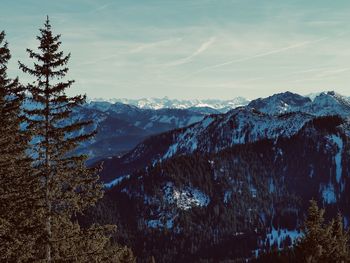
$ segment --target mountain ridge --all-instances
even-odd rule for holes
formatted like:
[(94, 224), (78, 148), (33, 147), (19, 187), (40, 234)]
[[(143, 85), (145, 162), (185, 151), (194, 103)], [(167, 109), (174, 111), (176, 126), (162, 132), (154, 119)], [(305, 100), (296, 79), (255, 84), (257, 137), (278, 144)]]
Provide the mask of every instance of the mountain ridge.
[(193, 99), (189, 100), (183, 99), (170, 99), (167, 97), (163, 98), (151, 98), (131, 99), (123, 98), (107, 99), (92, 98), (88, 99), (88, 104), (91, 103), (101, 102), (110, 104), (121, 103), (135, 106), (141, 109), (151, 109), (155, 110), (162, 109), (177, 109), (200, 108), (210, 108), (222, 113), (226, 112), (231, 109), (241, 106), (246, 106), (250, 101), (242, 97), (238, 97), (231, 99), (226, 100), (212, 99)]
[[(199, 151), (203, 153), (209, 153), (219, 151), (237, 144), (242, 144), (249, 143), (265, 139), (276, 139), (280, 137), (289, 137), (296, 133), (308, 122), (320, 116), (329, 116), (338, 115), (346, 119), (350, 114), (350, 103), (348, 103), (348, 99), (333, 92), (329, 92), (318, 95), (313, 101), (296, 94), (290, 93), (276, 94), (265, 99), (264, 103), (257, 103), (253, 101), (246, 106), (239, 107), (231, 110), (224, 114), (216, 114), (204, 116), (202, 120), (185, 127), (154, 136), (142, 142), (124, 156), (118, 159), (115, 168), (117, 171), (119, 168), (121, 173), (130, 172), (129, 168), (125, 169), (120, 167), (129, 167), (133, 164), (138, 163), (135, 167), (140, 168), (140, 163), (150, 162), (155, 163), (172, 157), (179, 154), (190, 154)], [(108, 176), (113, 166), (112, 164), (115, 158), (105, 162), (106, 171), (102, 171), (102, 180), (107, 180), (115, 179)], [(274, 109), (273, 105), (281, 101), (289, 106), (282, 111), (276, 106), (277, 111), (270, 111)]]

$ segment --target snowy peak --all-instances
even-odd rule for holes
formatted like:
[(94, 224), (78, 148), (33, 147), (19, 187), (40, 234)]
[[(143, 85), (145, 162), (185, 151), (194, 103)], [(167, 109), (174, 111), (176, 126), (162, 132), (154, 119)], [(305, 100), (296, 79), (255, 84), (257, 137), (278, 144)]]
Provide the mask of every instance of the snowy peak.
[(329, 91), (327, 92), (323, 92), (316, 96), (314, 100), (314, 103), (326, 106), (332, 106), (340, 104), (348, 107), (350, 106), (350, 102), (348, 98), (337, 93), (333, 91)]
[(263, 113), (249, 108), (242, 107), (233, 110), (224, 115), (210, 116), (195, 124), (184, 129), (181, 133), (177, 134), (173, 143), (163, 157), (164, 160), (177, 154), (192, 153), (196, 151), (205, 152), (217, 152), (221, 150), (238, 144), (242, 144), (254, 142), (264, 139), (272, 139), (280, 137), (289, 137), (297, 133), (306, 123), (314, 118), (312, 115), (298, 112), (282, 115), (272, 115)]
[(253, 101), (249, 103), (247, 107), (252, 108), (271, 115), (280, 114), (287, 112), (294, 111), (299, 108), (311, 102), (311, 99), (294, 93), (289, 92), (285, 92), (270, 96), (266, 98), (260, 98)]
[(317, 116), (339, 115), (346, 118), (346, 117), (350, 116), (350, 100), (346, 97), (339, 94), (333, 91), (329, 91), (327, 92), (323, 92), (316, 95), (316, 94), (311, 98), (308, 96), (302, 96), (294, 93), (288, 92), (281, 93), (270, 96), (266, 98), (260, 98), (252, 101), (245, 107), (257, 110), (264, 113), (271, 115), (276, 115), (283, 114), (289, 112), (298, 112), (298, 111)]
[(249, 102), (246, 98), (239, 97), (229, 100), (207, 99), (202, 100), (198, 99), (188, 100), (170, 99), (167, 97), (163, 98), (153, 98), (131, 99), (124, 99), (126, 98), (118, 99), (112, 99), (105, 101), (102, 99), (90, 99), (88, 103), (100, 106), (98, 103), (101, 102), (105, 107), (107, 102), (110, 104), (119, 103), (131, 105), (135, 106), (141, 109), (151, 109), (155, 110), (162, 109), (187, 109), (191, 108), (206, 109), (212, 109), (217, 111), (223, 113), (240, 106), (246, 106)]
[(87, 105), (88, 108), (93, 108), (104, 112), (110, 110), (119, 113), (125, 113), (130, 116), (136, 114), (141, 110), (157, 110), (186, 109), (197, 113), (206, 115), (224, 113), (239, 107), (245, 107), (252, 109), (271, 115), (277, 115), (289, 112), (295, 112), (299, 111), (317, 116), (338, 115), (345, 117), (350, 116), (350, 99), (333, 91), (323, 92), (306, 96), (302, 96), (298, 94), (287, 91), (287, 92), (275, 94), (269, 97), (256, 99), (250, 102), (242, 97), (238, 97), (231, 100), (217, 100), (213, 99), (201, 100), (196, 99), (190, 100), (183, 100), (164, 98), (154, 98), (134, 100), (135, 99), (112, 99), (108, 101), (98, 100), (91, 100)]
[(313, 101), (305, 105), (298, 110), (318, 116), (337, 115), (343, 116), (341, 117), (348, 118), (350, 115), (350, 100), (346, 97), (339, 94), (333, 91), (323, 92), (316, 96)]

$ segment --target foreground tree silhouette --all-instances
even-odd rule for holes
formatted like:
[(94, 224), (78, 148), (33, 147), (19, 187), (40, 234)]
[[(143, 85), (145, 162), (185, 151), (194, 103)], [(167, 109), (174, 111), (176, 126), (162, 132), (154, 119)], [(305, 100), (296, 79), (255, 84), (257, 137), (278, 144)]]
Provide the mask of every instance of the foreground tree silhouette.
[(7, 64), (11, 56), (8, 48), (8, 44), (4, 43), (5, 33), (0, 31), (0, 157), (0, 254), (0, 262), (32, 261), (36, 257), (35, 252), (35, 245), (38, 237), (36, 229), (40, 229), (40, 201), (39, 182), (33, 174), (31, 167), (31, 160), (26, 156), (25, 152), (28, 146), (29, 136), (26, 132), (21, 131), (20, 126), (22, 121), (20, 117), (20, 108), (24, 97), (23, 90), (20, 86), (17, 79), (12, 80), (7, 77)]
[(91, 138), (95, 134), (90, 127), (91, 121), (73, 120), (71, 114), (74, 109), (85, 102), (85, 96), (68, 97), (65, 92), (73, 84), (72, 80), (66, 81), (62, 80), (68, 72), (67, 64), (71, 54), (66, 56), (59, 49), (61, 44), (59, 35), (53, 35), (48, 17), (37, 38), (40, 43), (38, 52), (28, 49), (29, 56), (36, 61), (31, 68), (19, 62), (19, 65), (23, 72), (36, 77), (36, 82), (28, 84), (27, 89), (30, 95), (31, 107), (25, 110), (29, 130), (33, 131), (34, 141), (33, 139), (34, 166), (42, 183), (42, 190), (44, 194), (44, 202), (45, 228), (42, 232), (43, 259), (47, 262), (58, 261), (89, 262), (93, 261), (114, 262), (122, 261), (122, 258), (131, 258), (128, 251), (109, 244), (109, 235), (115, 230), (114, 226), (100, 226), (94, 225), (87, 229), (82, 229), (77, 222), (77, 215), (81, 214), (86, 209), (94, 205), (99, 198), (103, 196), (102, 186), (98, 181), (97, 170), (85, 167), (86, 156), (72, 154), (73, 150), (82, 142)]
[(336, 219), (332, 219), (327, 225), (324, 221), (324, 209), (319, 208), (316, 201), (312, 200), (308, 211), (308, 216), (305, 222), (304, 232), (305, 234), (298, 243), (295, 248), (296, 256), (296, 262), (306, 262), (310, 263), (317, 262), (350, 262), (349, 237), (348, 232), (343, 230), (343, 219), (339, 214)]

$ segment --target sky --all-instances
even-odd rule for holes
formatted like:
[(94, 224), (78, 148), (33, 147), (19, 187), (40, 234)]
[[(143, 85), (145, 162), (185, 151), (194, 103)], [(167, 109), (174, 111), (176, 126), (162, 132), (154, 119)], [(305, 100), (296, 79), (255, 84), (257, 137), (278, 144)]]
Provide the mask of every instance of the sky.
[(282, 0), (65, 0), (0, 0), (0, 30), (5, 30), (12, 54), (12, 59), (9, 68), (9, 76), (19, 76), (22, 82), (32, 82), (31, 78), (22, 74), (18, 68), (18, 60), (30, 65), (33, 63), (25, 52), (26, 48), (35, 49), (38, 45), (36, 38), (47, 14), (50, 18), (54, 33), (61, 34), (62, 48), (64, 52), (71, 53), (68, 78), (76, 81), (68, 93), (73, 95), (83, 93), (92, 98), (130, 98), (165, 97), (184, 99), (204, 98), (229, 99), (240, 96), (251, 99), (259, 97), (265, 97), (279, 92), (290, 91), (305, 95), (316, 92), (332, 90), (350, 97), (350, 1), (346, 0)]

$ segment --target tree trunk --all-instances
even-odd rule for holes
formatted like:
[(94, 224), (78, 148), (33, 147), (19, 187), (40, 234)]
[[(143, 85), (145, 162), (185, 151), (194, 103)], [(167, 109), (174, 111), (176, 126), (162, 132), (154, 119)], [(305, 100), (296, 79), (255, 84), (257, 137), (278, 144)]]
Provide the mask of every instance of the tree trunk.
[(51, 212), (52, 208), (50, 194), (50, 176), (51, 178), (50, 163), (49, 139), (50, 138), (48, 138), (49, 126), (49, 114), (50, 110), (49, 105), (49, 95), (48, 97), (49, 91), (49, 77), (47, 74), (46, 79), (46, 108), (45, 121), (46, 121), (45, 128), (45, 145), (46, 143), (45, 150), (45, 161), (46, 177), (47, 175), (46, 182), (46, 203), (48, 215), (46, 223), (46, 232), (47, 236), (46, 253), (46, 259), (47, 263), (52, 261), (51, 250), (51, 245), (52, 247), (51, 241), (52, 237), (51, 220)]

